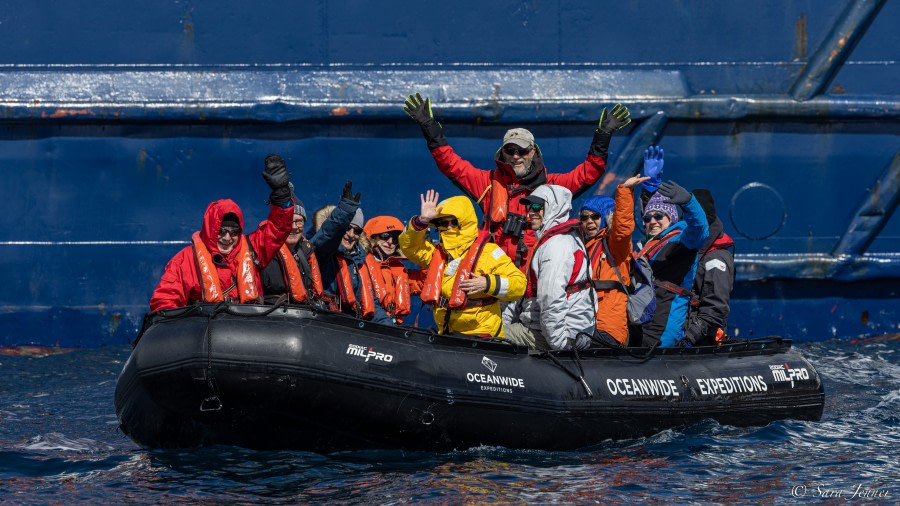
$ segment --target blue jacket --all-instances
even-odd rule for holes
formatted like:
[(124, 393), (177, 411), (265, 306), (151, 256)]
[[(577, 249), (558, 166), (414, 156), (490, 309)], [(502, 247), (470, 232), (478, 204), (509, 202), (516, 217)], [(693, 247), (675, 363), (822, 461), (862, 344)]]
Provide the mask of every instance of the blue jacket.
[[(340, 255), (346, 258), (350, 267), (351, 280), (354, 292), (358, 300), (360, 292), (359, 266), (365, 262), (365, 253), (359, 245), (354, 246), (353, 251), (347, 252), (341, 244), (342, 239), (348, 228), (359, 206), (356, 202), (346, 198), (342, 198), (338, 205), (322, 226), (309, 241), (314, 249), (319, 264), (324, 290), (333, 294), (339, 294), (337, 283), (337, 276), (339, 270), (336, 255)], [(354, 308), (344, 308), (344, 312), (356, 315)]]
[[(697, 253), (708, 237), (709, 229), (705, 213), (693, 195), (689, 202), (681, 206), (683, 219), (673, 224), (659, 235), (662, 236), (674, 230), (680, 231), (664, 246), (649, 259), (655, 281), (667, 281), (679, 286), (688, 291), (692, 289), (697, 266)], [(689, 309), (690, 297), (673, 292), (656, 285), (657, 306), (653, 318), (642, 326), (644, 346), (648, 346), (659, 342), (661, 347), (673, 347), (683, 335), (683, 330)]]

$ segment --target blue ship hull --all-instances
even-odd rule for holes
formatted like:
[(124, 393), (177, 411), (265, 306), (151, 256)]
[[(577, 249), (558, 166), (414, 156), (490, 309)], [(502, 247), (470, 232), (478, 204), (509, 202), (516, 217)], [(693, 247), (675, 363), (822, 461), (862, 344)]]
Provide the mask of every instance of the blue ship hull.
[(878, 0), (831, 2), (796, 1), (710, 5), (700, 2), (633, 2), (611, 5), (583, 0), (551, 5), (533, 1), (388, 3), (269, 1), (264, 7), (229, 1), (205, 5), (182, 2), (70, 5), (39, 1), (15, 8), (15, 17), (0, 33), (5, 58), (0, 66), (0, 173), (1, 265), (9, 286), (0, 296), (0, 345), (34, 344), (84, 347), (123, 343), (134, 336), (166, 261), (188, 242), (210, 200), (228, 197), (242, 205), (248, 224), (264, 219), (267, 188), (259, 176), (266, 153), (285, 155), (307, 210), (335, 201), (346, 178), (363, 192), (363, 212), (408, 217), (418, 211), (418, 194), (432, 187), (449, 196), (458, 191), (438, 173), (417, 128), (400, 109), (404, 96), (417, 90), (431, 99), (453, 149), (477, 166), (488, 169), (504, 130), (519, 125), (533, 130), (551, 171), (568, 171), (584, 158), (600, 108), (619, 102), (629, 105), (634, 122), (614, 137), (607, 175), (590, 193), (611, 194), (616, 182), (640, 169), (643, 148), (658, 143), (666, 149), (665, 175), (688, 188), (710, 188), (726, 230), (736, 241), (738, 276), (732, 301), (731, 334), (741, 338), (777, 334), (799, 341), (896, 333), (900, 322), (900, 221), (892, 218), (900, 196), (899, 4)]

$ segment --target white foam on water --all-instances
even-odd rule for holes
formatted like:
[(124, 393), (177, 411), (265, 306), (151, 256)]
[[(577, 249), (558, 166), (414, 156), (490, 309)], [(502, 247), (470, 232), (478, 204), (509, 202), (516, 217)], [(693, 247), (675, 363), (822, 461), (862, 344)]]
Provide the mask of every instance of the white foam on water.
[(97, 441), (87, 438), (70, 438), (60, 433), (55, 432), (44, 435), (39, 435), (35, 437), (28, 443), (19, 447), (29, 450), (54, 450), (84, 452), (93, 452), (103, 450), (112, 450), (113, 447), (99, 443)]

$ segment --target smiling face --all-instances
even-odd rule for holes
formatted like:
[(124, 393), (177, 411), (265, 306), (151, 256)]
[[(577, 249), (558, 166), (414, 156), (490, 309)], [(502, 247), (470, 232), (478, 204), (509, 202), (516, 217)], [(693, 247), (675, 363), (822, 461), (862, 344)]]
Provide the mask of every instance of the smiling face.
[(511, 166), (516, 176), (520, 178), (528, 174), (530, 171), (535, 153), (534, 146), (523, 148), (513, 143), (510, 143), (503, 146), (501, 152), (502, 160)]
[(381, 251), (386, 258), (396, 253), (398, 246), (398, 239), (401, 232), (384, 232), (386, 233), (377, 234), (374, 238), (375, 244)]
[(584, 210), (580, 215), (581, 224), (582, 230), (586, 238), (591, 238), (595, 236), (600, 232), (602, 221), (600, 213), (588, 210)]
[(239, 239), (241, 231), (239, 228), (227, 227), (221, 227), (218, 234), (218, 241), (217, 243), (220, 254), (227, 255), (233, 250)]
[(305, 219), (302, 215), (294, 214), (292, 228), (290, 233), (285, 241), (288, 246), (292, 247), (297, 244), (302, 236), (303, 230), (305, 226)]
[(644, 215), (643, 220), (645, 225), (645, 229), (648, 235), (655, 236), (668, 228), (671, 224), (671, 218), (666, 214), (656, 210), (652, 211), (649, 211)]
[(530, 228), (534, 231), (539, 230), (542, 224), (544, 215), (544, 209), (543, 205), (537, 204), (531, 204), (526, 207), (526, 218), (530, 224)]
[(350, 226), (342, 238), (341, 244), (345, 249), (347, 251), (351, 251), (358, 242), (362, 233), (362, 229), (356, 225), (350, 225)]

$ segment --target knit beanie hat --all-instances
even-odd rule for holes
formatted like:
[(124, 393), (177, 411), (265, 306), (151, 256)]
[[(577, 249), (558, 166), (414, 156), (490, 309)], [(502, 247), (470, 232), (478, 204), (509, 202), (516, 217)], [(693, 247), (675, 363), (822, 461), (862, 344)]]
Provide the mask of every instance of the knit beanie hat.
[(644, 214), (645, 215), (651, 211), (659, 211), (664, 213), (669, 216), (670, 219), (673, 223), (679, 221), (680, 215), (677, 205), (666, 202), (668, 198), (659, 193), (655, 193), (651, 198), (645, 207)]
[(354, 225), (360, 228), (363, 228), (365, 222), (364, 217), (362, 211), (358, 208), (351, 222), (351, 225)]
[(293, 183), (288, 183), (291, 191), (291, 198), (294, 204), (294, 214), (301, 215), (305, 219), (307, 219), (307, 215), (303, 203), (297, 197), (295, 193)]
[(223, 219), (221, 223), (221, 227), (234, 228), (240, 228), (240, 222), (238, 216), (234, 213), (226, 213), (223, 217)]
[(608, 225), (607, 220), (607, 216), (614, 211), (614, 199), (607, 196), (593, 196), (586, 200), (579, 211), (581, 213), (587, 210), (599, 213), (601, 217), (600, 229), (604, 228)]

